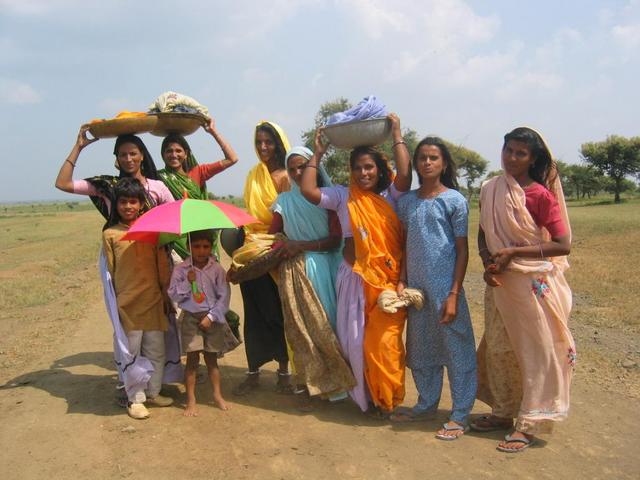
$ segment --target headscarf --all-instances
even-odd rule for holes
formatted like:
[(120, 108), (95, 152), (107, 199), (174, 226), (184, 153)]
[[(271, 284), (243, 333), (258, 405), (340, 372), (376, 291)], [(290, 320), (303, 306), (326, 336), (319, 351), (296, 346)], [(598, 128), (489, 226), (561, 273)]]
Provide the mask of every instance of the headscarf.
[[(252, 168), (247, 177), (244, 190), (244, 197), (245, 207), (249, 214), (260, 220), (261, 224), (253, 224), (245, 226), (245, 233), (263, 233), (267, 231), (271, 223), (272, 217), (271, 206), (278, 194), (272, 178), (267, 167), (261, 160), (256, 147), (256, 152), (259, 161), (257, 165)], [(268, 124), (274, 129), (286, 151), (290, 150), (290, 145), (285, 133), (280, 126), (272, 122), (266, 121), (261, 121), (256, 128), (264, 124)], [(255, 133), (254, 135), (254, 147), (255, 145)]]
[[(303, 196), (298, 185), (292, 179), (290, 191), (279, 194), (274, 204), (273, 211), (282, 214), (284, 222), (284, 232), (287, 237), (293, 240), (304, 241), (310, 241), (328, 237), (329, 232), (328, 227), (328, 214), (326, 210), (311, 203)], [(297, 146), (288, 151), (285, 162), (292, 156), (300, 156), (309, 161), (314, 152), (302, 146)], [(323, 166), (318, 166), (318, 174), (325, 186), (332, 186), (331, 181)]]
[[(116, 223), (115, 209), (116, 207), (114, 191), (115, 186), (120, 178), (130, 176), (121, 170), (118, 176), (106, 175), (95, 176), (85, 179), (103, 196), (89, 196), (92, 202), (107, 222), (104, 228)], [(114, 148), (114, 154), (117, 158), (118, 151), (120, 146), (125, 143), (131, 143), (135, 144), (143, 155), (143, 160), (140, 166), (141, 172), (145, 178), (156, 180), (158, 176), (156, 168), (152, 158), (147, 148), (140, 138), (134, 135), (128, 134), (117, 137)], [(142, 208), (143, 213), (154, 207), (155, 203), (145, 190), (145, 202)], [(118, 170), (120, 170), (116, 157), (115, 165)], [(108, 203), (105, 199), (109, 200), (112, 209), (108, 209)]]
[[(481, 188), (481, 223), (489, 251), (493, 253), (501, 249), (514, 245), (538, 245), (551, 239), (549, 232), (545, 229), (538, 227), (526, 207), (526, 199), (524, 190), (512, 176), (508, 174), (503, 164), (503, 174), (490, 179)], [(569, 265), (566, 256), (559, 256), (548, 259), (537, 259), (514, 257), (507, 269), (522, 272), (543, 272), (552, 270), (554, 266), (563, 271), (567, 269)], [(561, 217), (569, 236), (571, 237), (571, 229), (563, 191), (555, 161), (552, 160), (546, 188), (554, 195), (559, 204)], [(538, 136), (551, 159), (553, 159), (551, 152), (543, 138), (537, 131), (527, 127), (521, 127), (526, 128)]]
[(171, 143), (176, 143), (180, 145), (189, 153), (183, 165), (184, 174), (167, 166), (158, 171), (159, 178), (167, 186), (175, 200), (179, 200), (186, 197), (186, 198), (207, 200), (208, 199), (206, 185), (200, 186), (187, 174), (193, 169), (199, 165), (188, 143), (184, 137), (176, 134), (166, 136), (162, 143), (161, 152), (163, 152), (167, 145)]

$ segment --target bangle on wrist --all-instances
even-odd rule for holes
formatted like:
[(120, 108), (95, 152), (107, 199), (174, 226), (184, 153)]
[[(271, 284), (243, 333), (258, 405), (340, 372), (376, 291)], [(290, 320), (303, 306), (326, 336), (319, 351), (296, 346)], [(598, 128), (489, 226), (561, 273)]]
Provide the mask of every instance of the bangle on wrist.
[(392, 144), (392, 148), (394, 148), (398, 145), (402, 144), (406, 145), (406, 142), (404, 140), (401, 140), (397, 141)]
[(449, 290), (449, 295), (452, 295), (459, 296), (460, 293), (452, 290), (450, 292)]
[(64, 161), (70, 163), (72, 166), (72, 168), (75, 168), (76, 164), (69, 159), (68, 158)]
[(316, 169), (318, 168), (317, 165), (315, 165), (307, 164), (305, 168), (316, 168)]

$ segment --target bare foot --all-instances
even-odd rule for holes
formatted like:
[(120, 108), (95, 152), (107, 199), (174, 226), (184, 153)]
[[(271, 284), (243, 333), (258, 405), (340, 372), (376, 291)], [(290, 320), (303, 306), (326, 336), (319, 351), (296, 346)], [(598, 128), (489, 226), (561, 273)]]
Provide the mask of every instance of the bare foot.
[(198, 413), (197, 408), (195, 403), (191, 404), (192, 403), (188, 403), (185, 408), (185, 411), (183, 412), (183, 416), (188, 417), (194, 417), (198, 416)]
[(218, 408), (224, 411), (230, 410), (230, 406), (228, 406), (222, 396), (214, 396), (213, 401), (214, 405)]

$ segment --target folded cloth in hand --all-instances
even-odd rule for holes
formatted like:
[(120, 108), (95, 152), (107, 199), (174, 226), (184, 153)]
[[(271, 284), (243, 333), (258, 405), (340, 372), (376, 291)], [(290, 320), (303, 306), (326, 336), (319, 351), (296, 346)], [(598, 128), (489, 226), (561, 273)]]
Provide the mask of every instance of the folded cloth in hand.
[(424, 301), (424, 297), (423, 292), (417, 289), (405, 288), (400, 296), (398, 296), (397, 292), (392, 290), (384, 290), (379, 296), (377, 302), (380, 309), (387, 313), (396, 313), (399, 308), (407, 307), (412, 305), (419, 310), (423, 307)]
[(330, 116), (325, 125), (330, 125), (359, 120), (364, 120), (376, 118), (385, 118), (388, 114), (385, 105), (377, 99), (374, 95), (367, 96), (355, 106), (343, 112), (336, 113)]
[(210, 118), (208, 109), (191, 97), (174, 92), (169, 91), (160, 95), (149, 107), (149, 113), (165, 113), (169, 112), (178, 113), (198, 113)]

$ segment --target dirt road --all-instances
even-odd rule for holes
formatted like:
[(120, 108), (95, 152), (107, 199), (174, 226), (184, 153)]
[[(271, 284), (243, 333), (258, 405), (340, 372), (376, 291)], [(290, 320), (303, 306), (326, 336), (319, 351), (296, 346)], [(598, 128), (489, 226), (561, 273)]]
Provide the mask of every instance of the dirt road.
[[(640, 455), (637, 413), (640, 405), (637, 397), (589, 381), (591, 372), (578, 368), (573, 390), (572, 410), (569, 421), (558, 426), (554, 435), (542, 437), (538, 445), (521, 454), (509, 455), (495, 451), (500, 433), (481, 435), (471, 433), (452, 443), (435, 440), (434, 432), (446, 418), (450, 402), (446, 387), (437, 421), (398, 426), (366, 419), (351, 402), (330, 405), (319, 401), (314, 412), (302, 415), (294, 407), (294, 399), (274, 393), (275, 363), (262, 374), (262, 388), (249, 398), (232, 397), (230, 390), (242, 377), (246, 366), (242, 347), (222, 360), (223, 390), (233, 409), (225, 413), (206, 403), (211, 391), (207, 385), (199, 385), (200, 417), (184, 419), (180, 405), (185, 400), (180, 386), (170, 386), (167, 393), (176, 399), (176, 407), (152, 410), (152, 417), (145, 421), (133, 421), (114, 402), (116, 375), (112, 365), (110, 328), (101, 299), (97, 277), (90, 273), (95, 291), (81, 317), (63, 326), (33, 335), (29, 326), (15, 327), (16, 341), (30, 355), (1, 363), (0, 378), (0, 479), (78, 478), (227, 479), (372, 478), (514, 478), (559, 479), (640, 478)], [(409, 384), (406, 404), (412, 405), (416, 395), (408, 373)], [(235, 311), (241, 311), (240, 293), (235, 287), (232, 302)], [(487, 412), (486, 406), (478, 402), (474, 413)]]

